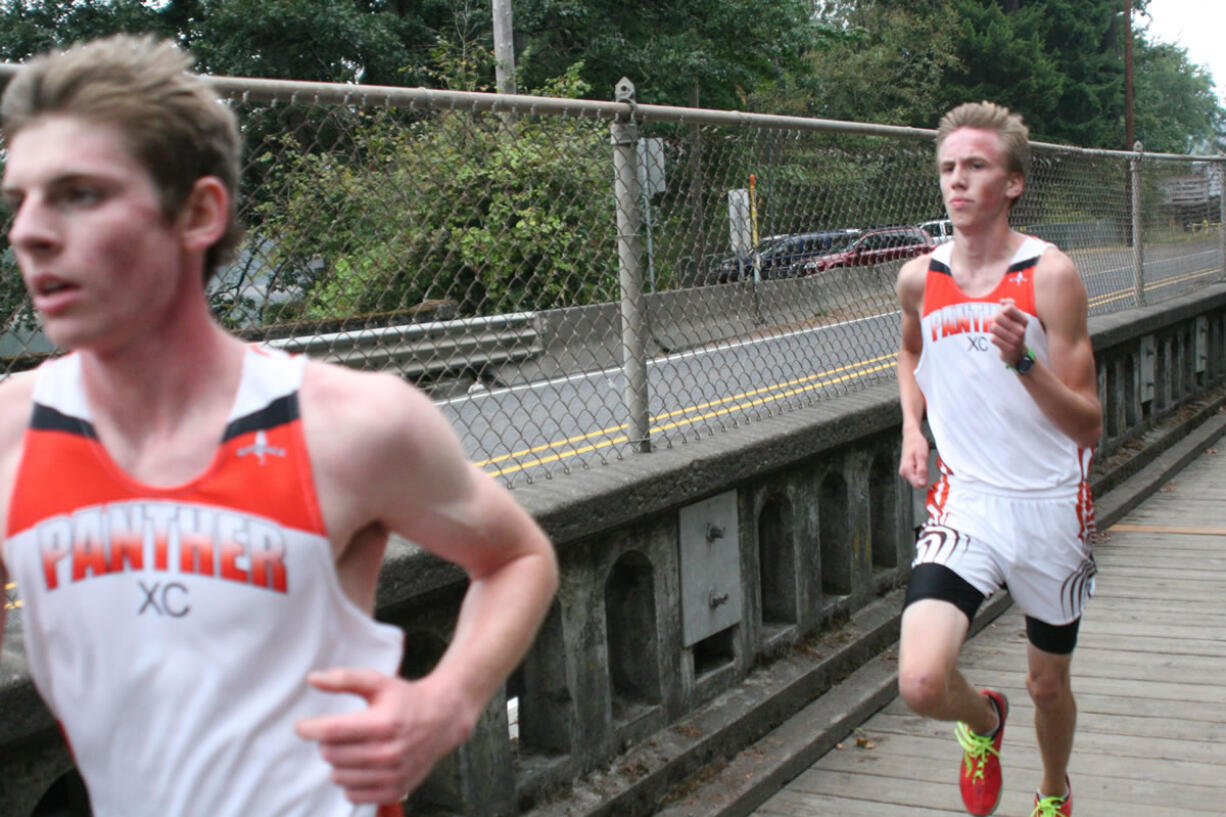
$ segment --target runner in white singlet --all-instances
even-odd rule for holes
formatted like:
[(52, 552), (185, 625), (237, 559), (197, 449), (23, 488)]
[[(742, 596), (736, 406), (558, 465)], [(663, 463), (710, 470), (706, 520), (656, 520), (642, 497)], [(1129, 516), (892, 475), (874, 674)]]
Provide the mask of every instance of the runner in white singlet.
[[(983, 599), (1004, 586), (1026, 614), (1029, 642), (1027, 687), (1034, 702), (1043, 769), (1034, 803), (1035, 817), (1070, 817), (1073, 803), (1067, 777), (1076, 710), (1068, 674), (1082, 610), (1093, 589), (1094, 566), (1089, 540), (1093, 530), (1093, 509), (1087, 480), (1092, 452), (1102, 429), (1084, 286), (1071, 260), (1054, 246), (1011, 230), (1007, 221), (1011, 207), (1024, 190), (1029, 163), (1028, 131), (1017, 115), (990, 103), (967, 103), (945, 114), (938, 131), (937, 153), (941, 190), (954, 230), (954, 240), (904, 266), (897, 279), (902, 319), (898, 374), (903, 415), (901, 475), (917, 488), (928, 488), (928, 520), (919, 533), (903, 616), (900, 650), (900, 694), (920, 715), (958, 722), (956, 732), (964, 753), (958, 771), (964, 806), (973, 815), (994, 812), (1003, 792), (1000, 753), (1009, 703), (998, 690), (975, 690), (958, 671), (956, 658)], [(925, 418), (936, 443), (940, 473), (930, 486)]]
[[(466, 740), (491, 699), (526, 653), (557, 585), (556, 557), (544, 533), (503, 487), (468, 462), (445, 419), (424, 394), (393, 375), (361, 372), (251, 348), (214, 322), (204, 290), (209, 276), (234, 246), (240, 136), (234, 116), (173, 44), (120, 35), (31, 60), (9, 81), (1, 104), (6, 152), (2, 193), (13, 219), (8, 238), (47, 336), (70, 354), (0, 383), (0, 519), (4, 519), (3, 567), (18, 582), (31, 676), (65, 733), (88, 789), (94, 817), (213, 817), (217, 816), (362, 817), (393, 814), (438, 760)], [(402, 633), (372, 620), (376, 585), (388, 537), (394, 532), (466, 570), (469, 581), (451, 643), (431, 673), (413, 682), (399, 677)]]

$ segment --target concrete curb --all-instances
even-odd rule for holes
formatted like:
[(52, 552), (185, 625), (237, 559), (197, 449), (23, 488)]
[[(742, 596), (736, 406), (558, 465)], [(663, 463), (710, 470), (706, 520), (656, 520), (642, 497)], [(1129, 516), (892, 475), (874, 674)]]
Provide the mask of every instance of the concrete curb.
[[(841, 741), (846, 740), (856, 727), (895, 699), (897, 680), (895, 642), (776, 728), (741, 751), (702, 784), (679, 795), (676, 790), (654, 814), (658, 817), (745, 817)], [(1158, 434), (1152, 444), (1163, 451), (1126, 478), (1119, 480), (1095, 505), (1100, 529), (1105, 529), (1122, 518), (1226, 433), (1226, 416), (1219, 398), (1196, 415)], [(986, 603), (972, 625), (972, 636), (1012, 606), (1007, 594), (999, 593)]]

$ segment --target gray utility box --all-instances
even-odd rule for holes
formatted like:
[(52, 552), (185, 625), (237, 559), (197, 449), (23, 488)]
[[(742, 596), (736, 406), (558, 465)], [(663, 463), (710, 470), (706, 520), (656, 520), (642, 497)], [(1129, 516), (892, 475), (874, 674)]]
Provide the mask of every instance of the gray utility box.
[(679, 509), (679, 526), (683, 646), (688, 647), (738, 623), (742, 619), (743, 608), (736, 490), (723, 493)]

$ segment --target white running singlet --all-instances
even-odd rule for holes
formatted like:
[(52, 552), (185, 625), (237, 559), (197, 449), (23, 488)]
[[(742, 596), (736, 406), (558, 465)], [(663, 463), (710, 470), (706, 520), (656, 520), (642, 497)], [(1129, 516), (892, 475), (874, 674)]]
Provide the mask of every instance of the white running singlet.
[(973, 298), (965, 294), (954, 281), (949, 264), (954, 242), (941, 245), (933, 253), (926, 278), (922, 314), (923, 351), (914, 373), (927, 405), (927, 417), (942, 463), (942, 469), (956, 484), (992, 493), (1061, 496), (1082, 491), (1093, 449), (1082, 449), (1047, 418), (1026, 391), (1017, 374), (1005, 366), (996, 347), (990, 342), (989, 325), (1003, 298), (1011, 298), (1028, 319), (1025, 342), (1038, 360), (1048, 363), (1047, 339), (1034, 305), (1034, 272), (1040, 256), (1051, 244), (1027, 236), (997, 288), (985, 296)]
[(33, 409), (6, 523), (5, 560), (23, 600), (22, 621), (32, 678), (63, 729), (89, 791), (94, 817), (210, 817), (222, 815), (305, 817), (373, 817), (378, 809), (349, 803), (313, 744), (293, 732), (297, 719), (364, 708), (358, 696), (322, 693), (306, 684), (307, 672), (330, 667), (368, 667), (393, 676), (398, 671), (404, 638), (399, 628), (375, 622), (343, 593), (317, 501), (298, 409), (298, 392), (305, 360), (252, 348), (246, 353), (241, 381), (223, 439), (205, 473), (180, 487), (158, 488), (135, 482), (112, 461), (94, 432), (76, 354), (50, 361), (37, 374)]

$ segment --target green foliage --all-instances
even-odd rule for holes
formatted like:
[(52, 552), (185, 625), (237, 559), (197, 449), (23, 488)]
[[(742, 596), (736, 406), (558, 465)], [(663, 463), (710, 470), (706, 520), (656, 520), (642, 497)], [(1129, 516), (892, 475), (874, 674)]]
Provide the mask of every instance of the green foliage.
[(169, 36), (174, 32), (154, 8), (138, 0), (3, 0), (0, 4), (0, 58), (15, 63), (55, 46), (65, 46), (75, 42), (119, 32), (143, 33), (148, 32)]
[(0, 4), (0, 58), (16, 62), (52, 47), (120, 32), (149, 33), (176, 39), (193, 50), (201, 70), (217, 74), (329, 81), (357, 81), (402, 84), (411, 59), (406, 37), (415, 30), (412, 21), (382, 9), (362, 6), (350, 0), (170, 0), (160, 3), (131, 0), (6, 0)]
[(401, 84), (399, 73), (409, 62), (409, 52), (401, 36), (401, 20), (393, 14), (362, 9), (351, 0), (195, 0), (195, 11), (185, 38), (204, 72), (244, 76), (290, 78), (304, 80)]
[(1185, 50), (1177, 46), (1161, 43), (1153, 45), (1143, 43), (1135, 51), (1135, 137), (1142, 141), (1146, 150), (1154, 152), (1184, 153), (1195, 149), (1201, 152), (1220, 152), (1226, 149), (1226, 115), (1217, 99), (1212, 79), (1198, 66), (1190, 64)]
[(954, 32), (948, 11), (942, 4), (918, 3), (861, 2), (851, 6), (836, 6), (826, 11), (818, 43), (809, 56), (814, 78), (814, 91), (807, 111), (793, 111), (830, 118), (929, 127), (944, 109), (941, 88), (944, 76), (961, 65), (954, 51)]
[[(414, 121), (395, 111), (355, 111), (348, 115), (354, 158), (342, 162), (332, 153), (310, 151), (294, 135), (286, 135), (277, 149), (259, 156), (259, 161), (272, 165), (269, 184), (280, 192), (256, 207), (258, 239), (280, 288), (301, 293), (293, 312), (277, 316), (325, 319), (403, 310), (436, 298), (457, 301), (462, 314), (492, 314), (611, 300), (617, 291), (611, 226), (615, 221), (606, 124), (569, 118), (524, 118), (514, 121), (445, 112)], [(581, 90), (577, 67), (546, 91), (567, 96)]]
[(1045, 124), (1057, 120), (1060, 100), (1068, 80), (1061, 72), (1057, 58), (1046, 47), (1044, 11), (1040, 4), (1030, 4), (1010, 14), (1005, 14), (998, 5), (978, 0), (952, 0), (957, 22), (956, 42), (963, 69), (950, 73), (943, 86), (946, 109), (969, 100), (992, 100), (1023, 114), (1034, 137), (1060, 140)]
[(746, 95), (790, 73), (805, 73), (808, 69), (801, 57), (812, 42), (811, 0), (675, 0), (666, 4), (649, 0), (519, 0), (515, 7), (515, 25), (527, 42), (517, 64), (528, 85), (557, 74), (566, 66), (582, 60), (584, 77), (595, 97), (607, 99), (619, 78), (627, 76), (638, 88), (638, 101), (690, 105), (695, 97), (703, 107), (744, 108)]

